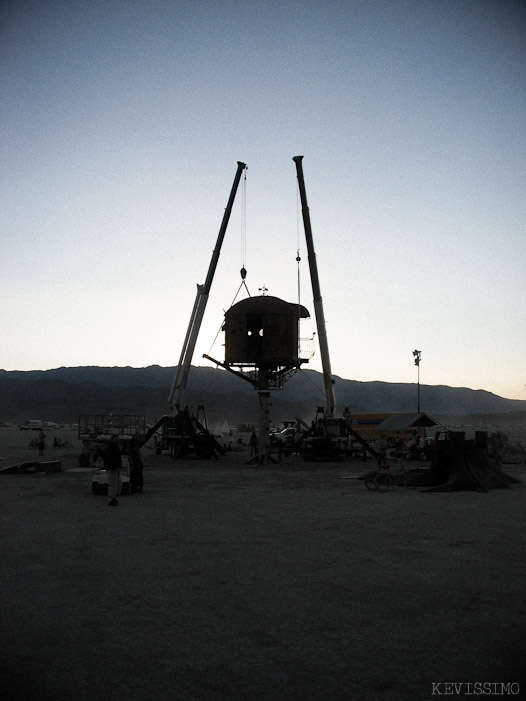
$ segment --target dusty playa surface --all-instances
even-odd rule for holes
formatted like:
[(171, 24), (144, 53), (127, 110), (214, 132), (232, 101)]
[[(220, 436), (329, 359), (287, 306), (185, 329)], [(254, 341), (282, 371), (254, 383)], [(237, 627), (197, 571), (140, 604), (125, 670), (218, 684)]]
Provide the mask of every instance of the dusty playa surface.
[[(253, 467), (246, 464), (248, 453), (239, 452), (219, 461), (174, 461), (145, 449), (145, 492), (121, 498), (118, 508), (108, 508), (105, 498), (90, 493), (91, 473), (78, 468), (75, 440), (71, 449), (46, 451), (45, 459), (61, 457), (62, 474), (0, 475), (3, 614), (0, 627), (2, 697), (49, 701), (113, 699), (209, 700), (230, 699), (367, 700), (402, 701), (439, 698), (455, 682), (462, 698), (478, 684), (497, 684), (514, 698), (525, 698), (526, 610), (524, 595), (526, 528), (526, 485), (488, 492), (428, 493), (397, 488), (386, 493), (369, 492), (356, 476), (364, 470), (361, 462), (305, 464), (297, 457), (279, 465)], [(36, 458), (26, 433), (0, 428), (0, 465)], [(524, 465), (505, 466), (514, 477), (526, 478)]]

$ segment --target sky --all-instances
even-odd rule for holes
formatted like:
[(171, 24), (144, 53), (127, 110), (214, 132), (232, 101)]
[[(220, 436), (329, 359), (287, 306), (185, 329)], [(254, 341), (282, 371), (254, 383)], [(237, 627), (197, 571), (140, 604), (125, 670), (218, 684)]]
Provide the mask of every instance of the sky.
[[(509, 0), (266, 0), (113, 0), (3, 0), (0, 6), (0, 266), (2, 285), (0, 367), (6, 370), (48, 369), (64, 366), (172, 366), (178, 363), (198, 284), (204, 283), (239, 160), (249, 166), (238, 190), (192, 363), (214, 366), (201, 355), (224, 359), (220, 329), (226, 309), (246, 295), (239, 272), (244, 265), (251, 296), (266, 292), (290, 302), (301, 301), (312, 317), (302, 323), (301, 336), (310, 338), (316, 329), (294, 157), (303, 154), (303, 164), (333, 375), (361, 381), (417, 382), (412, 350), (421, 350), (420, 383), (483, 389), (508, 398), (526, 399), (526, 4)], [(307, 367), (322, 369), (319, 350)]]

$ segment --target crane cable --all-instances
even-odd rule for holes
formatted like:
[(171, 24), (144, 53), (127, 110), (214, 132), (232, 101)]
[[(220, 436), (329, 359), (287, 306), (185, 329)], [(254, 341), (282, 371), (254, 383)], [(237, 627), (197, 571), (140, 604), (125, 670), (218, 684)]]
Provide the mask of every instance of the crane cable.
[[(231, 303), (229, 309), (233, 306), (242, 288), (244, 286), (249, 297), (251, 296), (248, 288), (246, 284), (246, 279), (247, 271), (245, 266), (246, 260), (246, 253), (247, 249), (246, 242), (246, 181), (247, 179), (246, 172), (249, 168), (245, 168), (242, 180), (241, 181), (241, 210), (240, 233), (241, 268), (240, 273), (242, 280), (240, 285)], [(224, 322), (222, 322), (210, 347), (208, 354), (210, 354), (216, 342), (219, 335), (223, 329)]]
[(251, 296), (245, 281), (247, 273), (245, 265), (246, 261), (247, 246), (246, 239), (247, 208), (246, 203), (246, 182), (247, 178), (246, 174), (247, 168), (245, 168), (244, 175), (242, 182), (241, 214), (241, 222), (240, 226), (241, 234), (241, 262), (242, 266), (240, 272), (242, 282), (230, 306), (232, 307), (242, 287), (244, 286), (249, 297)]
[(246, 222), (247, 218), (246, 211), (247, 213), (246, 202), (246, 183), (247, 177), (245, 168), (242, 184), (241, 211), (241, 221), (240, 225), (241, 237), (241, 243), (240, 247), (241, 251), (241, 268), (240, 273), (242, 281), (240, 286), (230, 306), (232, 307), (242, 287), (244, 286), (249, 297), (251, 296), (245, 281), (247, 273), (245, 265), (246, 261), (247, 246), (246, 241)]
[[(300, 251), (300, 231), (301, 227), (300, 220), (303, 221), (301, 209), (300, 193), (298, 184), (296, 192), (297, 198), (296, 230), (297, 246), (297, 254), (296, 258), (297, 266), (297, 283), (298, 305), (298, 330), (301, 323), (301, 275), (300, 264), (301, 260)], [(300, 333), (298, 333), (298, 353), (301, 358), (302, 347)], [(312, 339), (304, 339), (305, 344), (309, 341), (314, 342), (315, 333), (314, 331)], [(303, 349), (307, 354), (309, 352), (309, 346)]]
[(245, 266), (246, 260), (246, 253), (247, 249), (246, 244), (246, 168), (244, 174), (242, 181), (241, 213), (240, 230), (240, 238), (241, 266), (240, 272), (242, 280), (244, 281), (247, 273)]
[(297, 253), (296, 257), (297, 269), (297, 284), (298, 306), (298, 358), (301, 354), (301, 342), (300, 333), (301, 307), (301, 281), (300, 266), (301, 258), (300, 254), (299, 211), (299, 186), (296, 190), (297, 207), (296, 222), (296, 235)]
[(300, 247), (299, 240), (300, 236), (299, 231), (299, 188), (296, 189), (297, 201), (296, 230), (297, 256), (296, 255), (297, 269), (297, 281), (298, 303), (298, 312), (301, 304), (301, 290), (300, 267), (301, 258), (300, 255)]

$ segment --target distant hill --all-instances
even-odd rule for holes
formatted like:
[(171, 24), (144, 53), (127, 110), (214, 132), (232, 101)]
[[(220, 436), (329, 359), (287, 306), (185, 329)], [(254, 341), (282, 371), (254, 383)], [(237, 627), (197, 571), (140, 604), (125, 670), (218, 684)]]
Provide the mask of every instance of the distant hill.
[[(150, 421), (160, 416), (168, 410), (167, 397), (177, 368), (154, 366), (144, 368), (91, 366), (71, 368), (64, 367), (45, 371), (0, 371), (0, 422), (19, 422), (33, 418), (74, 423), (80, 414), (99, 413), (144, 413)], [(186, 402), (191, 406), (204, 405), (211, 425), (224, 419), (232, 423), (257, 421), (257, 402), (250, 384), (221, 369), (206, 367), (191, 367)], [(475, 414), (495, 414), (526, 411), (526, 401), (505, 399), (486, 391), (440, 386), (421, 385), (421, 409), (432, 415), (439, 416)], [(416, 385), (407, 383), (361, 382), (335, 377), (335, 390), (338, 408), (349, 406), (353, 411), (388, 412), (416, 412)], [(272, 393), (272, 422), (300, 417), (309, 422), (313, 418), (317, 407), (324, 404), (323, 379), (321, 373), (311, 370), (302, 370), (287, 382), (283, 390)]]

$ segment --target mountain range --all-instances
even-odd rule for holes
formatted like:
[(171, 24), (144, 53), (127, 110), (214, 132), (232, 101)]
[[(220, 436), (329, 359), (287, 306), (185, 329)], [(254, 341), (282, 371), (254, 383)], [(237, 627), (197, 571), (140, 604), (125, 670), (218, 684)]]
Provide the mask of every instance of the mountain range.
[[(80, 415), (102, 413), (146, 415), (148, 421), (153, 421), (168, 412), (168, 394), (177, 368), (152, 365), (144, 368), (87, 366), (83, 367), (65, 367), (42, 371), (0, 371), (0, 422), (19, 422), (36, 418), (64, 423), (76, 422)], [(251, 384), (222, 369), (192, 366), (189, 376), (186, 402), (190, 407), (205, 406), (209, 425), (225, 420), (232, 424), (257, 422), (258, 404)], [(442, 386), (420, 385), (420, 409), (433, 416), (454, 416), (480, 414), (498, 414), (510, 412), (526, 412), (526, 401), (507, 399), (483, 390)], [(334, 376), (337, 408), (349, 407), (352, 412), (417, 412), (417, 385), (408, 383), (360, 382)], [(287, 382), (282, 390), (272, 392), (271, 419), (273, 424), (299, 416), (309, 423), (314, 417), (317, 407), (324, 404), (323, 375), (315, 370), (301, 370)]]

